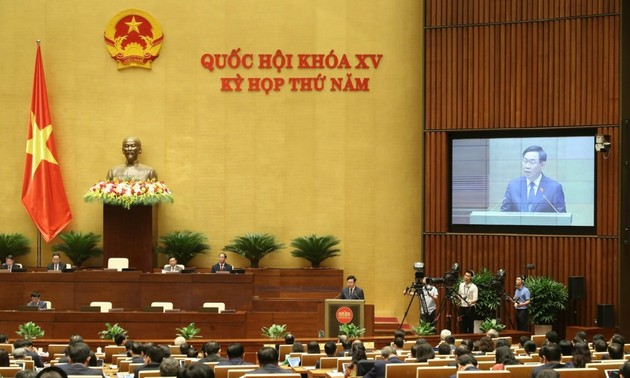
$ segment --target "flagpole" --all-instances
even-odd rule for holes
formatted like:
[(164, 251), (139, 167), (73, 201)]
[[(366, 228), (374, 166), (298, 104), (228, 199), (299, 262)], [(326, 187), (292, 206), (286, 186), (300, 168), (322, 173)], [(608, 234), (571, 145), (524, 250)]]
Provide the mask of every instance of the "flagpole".
[(38, 228), (37, 233), (37, 240), (36, 244), (37, 256), (37, 266), (38, 268), (41, 267), (41, 255), (42, 239), (42, 235), (40, 230)]

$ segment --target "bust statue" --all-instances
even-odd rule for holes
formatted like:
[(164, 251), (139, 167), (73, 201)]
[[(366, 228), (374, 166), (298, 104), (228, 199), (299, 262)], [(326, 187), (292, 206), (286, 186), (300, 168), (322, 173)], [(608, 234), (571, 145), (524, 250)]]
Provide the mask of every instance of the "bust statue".
[(108, 180), (118, 179), (125, 180), (146, 180), (157, 179), (157, 173), (153, 168), (139, 163), (138, 158), (142, 151), (141, 140), (136, 137), (130, 136), (123, 139), (122, 146), (122, 152), (125, 157), (126, 161), (125, 165), (120, 165), (110, 169), (107, 175)]

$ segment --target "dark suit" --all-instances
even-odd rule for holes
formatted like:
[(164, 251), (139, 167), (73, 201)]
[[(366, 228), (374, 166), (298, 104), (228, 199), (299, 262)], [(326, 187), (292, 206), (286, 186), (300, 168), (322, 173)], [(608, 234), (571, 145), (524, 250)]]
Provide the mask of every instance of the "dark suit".
[(392, 363), (401, 363), (404, 362), (396, 357), (392, 357), (385, 360), (380, 360), (375, 362), (373, 367), (368, 373), (363, 376), (365, 378), (384, 378), (386, 370), (386, 365)]
[(64, 364), (56, 365), (60, 368), (65, 371), (67, 375), (98, 375), (103, 376), (103, 372), (104, 371), (90, 368), (80, 363), (74, 364)]
[(214, 265), (213, 265), (211, 269), (212, 273), (215, 273), (219, 271), (226, 271), (229, 272), (233, 270), (233, 266), (229, 264), (225, 263), (222, 265), (224, 265), (222, 270), (220, 268), (220, 264), (218, 263)]
[(37, 306), (40, 310), (42, 309), (46, 309), (48, 304), (40, 300), (36, 305), (34, 302), (29, 302), (25, 305), (31, 307)]
[[(532, 207), (531, 212), (540, 212), (566, 213), (566, 205), (562, 185), (541, 173), (542, 177), (532, 203)], [(501, 211), (518, 212), (530, 212), (528, 208), (528, 185), (525, 176), (510, 181), (508, 185), (502, 202)]]
[[(61, 262), (60, 262), (56, 265), (58, 265), (58, 269), (56, 270), (61, 270), (65, 269), (66, 265), (65, 263)], [(47, 265), (47, 270), (55, 270), (55, 264), (53, 263), (51, 263)]]
[[(1, 268), (4, 269), (9, 269), (9, 267), (6, 263), (2, 263), (2, 264)], [(14, 264), (11, 266), (11, 270), (19, 267), (20, 266), (16, 266), (16, 264)]]
[(151, 362), (144, 366), (137, 367), (134, 372), (134, 378), (138, 378), (139, 377), (139, 373), (140, 371), (153, 370), (159, 370), (160, 366), (160, 363), (155, 362)]
[(548, 369), (553, 369), (564, 368), (567, 366), (559, 362), (551, 362), (537, 367), (532, 370), (531, 376), (532, 378), (536, 378), (539, 373), (543, 370)]
[(290, 369), (284, 369), (280, 367), (277, 365), (272, 364), (268, 364), (261, 367), (252, 371), (248, 371), (247, 374), (290, 374), (294, 372)]
[(205, 362), (217, 362), (226, 361), (226, 359), (222, 357), (221, 357), (217, 354), (211, 354), (199, 360), (198, 362), (204, 363)]
[[(464, 371), (478, 371), (479, 369), (477, 367), (473, 366), (471, 366), (467, 367)], [(451, 374), (450, 378), (455, 378), (457, 377), (457, 373), (456, 373), (452, 375)]]
[(358, 299), (363, 300), (365, 299), (363, 290), (357, 286), (354, 287), (354, 291), (355, 292), (351, 293), (349, 288), (345, 287), (342, 291), (339, 298), (342, 299)]
[(219, 365), (223, 366), (224, 365), (257, 365), (249, 362), (243, 361), (243, 359), (239, 357), (235, 357), (237, 358), (233, 358), (221, 361), (217, 364), (217, 366)]
[(180, 264), (177, 264), (173, 267), (172, 268), (170, 264), (166, 264), (163, 268), (163, 271), (167, 271), (180, 272), (184, 269), (184, 266)]

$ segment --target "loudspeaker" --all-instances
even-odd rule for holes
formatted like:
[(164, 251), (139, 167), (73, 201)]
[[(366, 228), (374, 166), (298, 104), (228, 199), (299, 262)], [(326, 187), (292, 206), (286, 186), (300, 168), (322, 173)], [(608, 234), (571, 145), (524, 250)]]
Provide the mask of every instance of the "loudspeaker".
[(584, 298), (585, 280), (583, 276), (570, 276), (568, 282), (568, 292), (569, 300), (580, 300)]
[(608, 328), (614, 328), (614, 308), (612, 304), (597, 304), (597, 318), (599, 327)]

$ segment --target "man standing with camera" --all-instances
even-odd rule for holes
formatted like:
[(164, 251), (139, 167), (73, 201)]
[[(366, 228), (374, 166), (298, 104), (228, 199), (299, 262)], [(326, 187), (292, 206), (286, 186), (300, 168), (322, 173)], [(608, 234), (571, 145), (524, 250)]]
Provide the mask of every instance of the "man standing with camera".
[(476, 285), (472, 283), (473, 271), (467, 270), (464, 275), (464, 281), (459, 285), (458, 294), (461, 300), (460, 307), (460, 333), (474, 333), (475, 305), (478, 299), (478, 289)]

